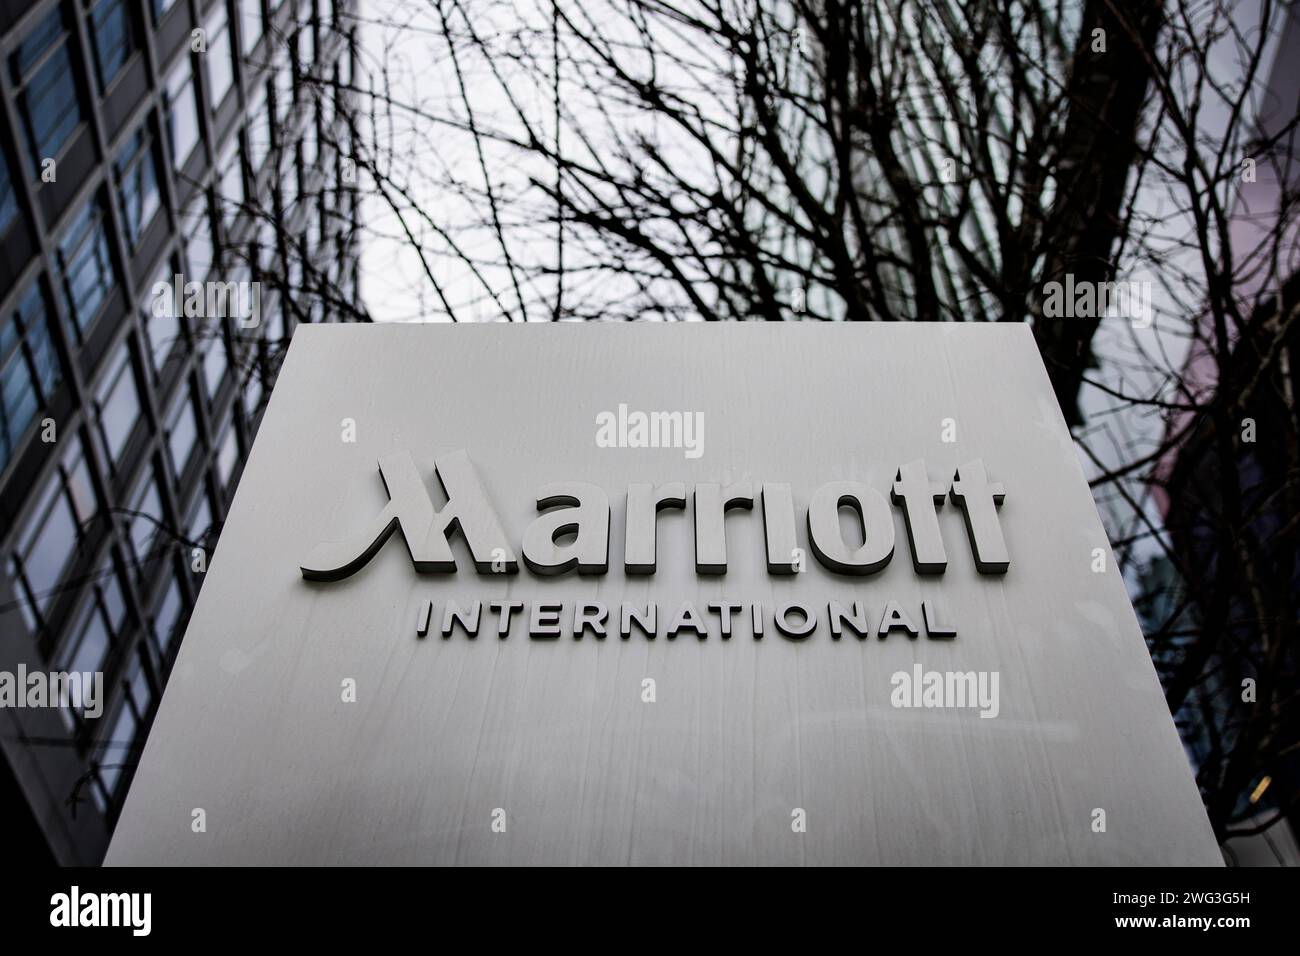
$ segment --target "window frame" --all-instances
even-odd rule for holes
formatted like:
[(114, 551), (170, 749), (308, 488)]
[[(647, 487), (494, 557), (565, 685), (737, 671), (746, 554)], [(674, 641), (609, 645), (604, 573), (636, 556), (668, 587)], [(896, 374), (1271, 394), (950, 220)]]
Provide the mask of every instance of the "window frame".
[[(84, 553), (89, 534), (88, 525), (99, 511), (99, 504), (90, 477), (84, 442), (80, 435), (74, 433), (71, 446), (55, 464), (44, 487), (40, 489), (27, 521), (10, 556), (8, 569), (19, 598), (19, 606), (25, 622), (33, 632), (39, 632), (48, 625), (48, 614), (54, 608), (69, 570)], [(73, 540), (70, 548), (64, 549), (64, 556), (49, 590), (38, 594), (30, 577), (30, 556), (35, 550), (34, 545), (48, 527), (56, 508), (62, 506), (71, 517)], [(84, 482), (82, 492), (88, 499), (79, 507), (76, 486)]]
[[(86, 21), (92, 64), (101, 96), (107, 95), (109, 89), (121, 74), (138, 47), (138, 38), (133, 9), (134, 5), (124, 0), (86, 0)], [(105, 76), (105, 63), (99, 27), (101, 23), (98, 17), (101, 8), (110, 5), (115, 5), (123, 21), (122, 41), (112, 52), (121, 52), (111, 76)]]
[[(0, 433), (0, 475), (4, 472), (30, 438), (33, 427), (39, 424), (40, 411), (48, 408), (64, 381), (66, 370), (51, 325), (52, 311), (39, 276), (21, 297), (13, 310), (0, 319), (0, 412), (5, 426)], [(34, 396), (33, 409), (26, 422), (9, 434), (11, 423), (4, 386), (10, 372), (19, 362), (22, 366), (29, 388)], [(44, 368), (38, 360), (38, 352), (52, 360), (53, 373), (46, 382), (42, 376)], [(11, 328), (15, 330), (12, 338), (7, 334)], [(27, 314), (32, 302), (36, 306)]]
[[(138, 577), (143, 578), (146, 567), (162, 553), (158, 548), (158, 540), (167, 519), (163, 491), (163, 485), (151, 461), (142, 469), (142, 473), (136, 485), (126, 497), (129, 513), (121, 515), (120, 529), (126, 550)], [(142, 544), (138, 541), (137, 528), (141, 523), (152, 519), (153, 526), (142, 554)], [(150, 497), (156, 500), (156, 514), (152, 514), (144, 507)]]
[[(111, 474), (119, 474), (123, 461), (123, 457), (144, 419), (144, 404), (136, 375), (129, 339), (123, 339), (119, 345), (116, 354), (112, 355), (93, 391), (90, 401), (91, 423)], [(116, 451), (111, 446), (105, 420), (105, 412), (118, 396), (118, 389), (129, 387), (135, 402), (135, 419), (120, 437)]]
[[(110, 243), (108, 218), (102, 193), (97, 190), (70, 221), (56, 247), (55, 254), (59, 283), (64, 295), (64, 303), (73, 325), (74, 336), (78, 344), (84, 344), (90, 331), (96, 324), (118, 285), (118, 271)], [(83, 254), (88, 254), (102, 267), (96, 270), (100, 279), (97, 299), (86, 315), (81, 306), (74, 295), (74, 290), (88, 263), (82, 259)]]
[[(163, 273), (157, 276), (149, 288), (149, 294), (142, 308), (142, 323), (144, 335), (144, 344), (148, 351), (149, 380), (156, 385), (162, 383), (164, 370), (177, 354), (178, 348), (183, 349), (187, 341), (181, 315), (175, 312), (175, 278), (181, 272), (175, 254), (167, 256), (162, 267)], [(154, 326), (155, 322), (165, 318), (171, 320), (175, 333), (166, 347), (159, 341)], [(161, 314), (156, 313), (154, 307), (156, 300), (152, 290), (160, 285), (165, 285), (169, 293), (167, 310)]]
[[(138, 129), (130, 136), (113, 164), (114, 188), (122, 218), (122, 229), (129, 251), (133, 254), (138, 251), (145, 232), (163, 207), (163, 202), (157, 139), (147, 118)], [(139, 219), (133, 224), (133, 213), (127, 202), (125, 187), (128, 181), (137, 174), (147, 162), (152, 182), (151, 208), (145, 208), (135, 215)], [(149, 207), (150, 203), (147, 197), (142, 206)]]
[[(102, 579), (94, 582), (83, 592), (79, 605), (70, 617), (74, 624), (65, 629), (62, 645), (57, 655), (61, 671), (87, 673), (85, 669), (77, 661), (92, 625), (97, 623), (104, 636), (103, 649), (90, 673), (103, 673), (106, 664), (121, 645), (123, 638), (127, 633), (131, 615), (127, 606), (125, 592), (115, 570), (110, 564)], [(73, 731), (85, 726), (86, 718), (74, 708), (70, 706), (60, 708), (65, 724)], [(106, 595), (108, 583), (116, 589), (119, 608), (119, 620), (113, 621), (110, 601)]]
[[(186, 381), (178, 390), (173, 399), (173, 405), (168, 408), (163, 427), (163, 438), (174, 488), (180, 486), (200, 444), (200, 417), (192, 385)], [(178, 463), (175, 459), (175, 450), (173, 444), (178, 424), (187, 412), (190, 417), (192, 434), (186, 459)]]
[[(77, 132), (86, 120), (86, 106), (73, 64), (71, 33), (63, 4), (59, 4), (27, 33), (11, 52), (8, 63), (15, 107), (34, 162), (34, 176), (40, 181), (43, 162), (48, 159), (57, 160), (76, 137)], [(40, 90), (42, 97), (47, 96), (66, 79), (73, 93), (76, 117), (57, 144), (42, 142), (38, 136), (30, 95), (48, 67), (54, 67), (49, 79)], [(57, 29), (39, 52), (25, 59), (24, 48), (28, 42), (38, 39), (50, 24), (57, 24)], [(59, 113), (51, 131), (61, 128), (64, 118), (72, 112), (66, 109)], [(62, 65), (53, 63), (61, 55)]]
[[(205, 52), (202, 59), (206, 66), (207, 108), (214, 115), (237, 85), (236, 66), (237, 55), (228, 7), (225, 0), (218, 0), (211, 8), (202, 24), (205, 34)], [(214, 70), (219, 49), (218, 42), (224, 43), (226, 51), (224, 58), (224, 73), (218, 74)], [(214, 77), (220, 75), (225, 79), (224, 88), (218, 93)]]
[[(180, 173), (202, 141), (202, 131), (198, 95), (193, 58), (186, 46), (186, 52), (177, 57), (176, 61), (163, 71), (161, 87), (163, 102), (164, 125), (173, 171)], [(184, 99), (188, 99), (188, 107), (192, 112), (193, 139), (184, 155), (178, 155), (175, 116), (176, 107)], [(183, 72), (186, 77), (184, 81), (180, 81)]]
[[(237, 0), (239, 11), (238, 17), (240, 38), (239, 49), (243, 57), (247, 59), (251, 56), (260, 42), (266, 31), (266, 15), (261, 0)], [(258, 28), (256, 32), (246, 29), (254, 19)]]

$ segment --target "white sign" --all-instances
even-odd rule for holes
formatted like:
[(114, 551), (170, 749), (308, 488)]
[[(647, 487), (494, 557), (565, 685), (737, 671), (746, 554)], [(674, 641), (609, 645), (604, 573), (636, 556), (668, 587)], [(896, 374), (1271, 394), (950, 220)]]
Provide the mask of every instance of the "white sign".
[(1220, 857), (1119, 574), (1095, 571), (1094, 549), (1109, 547), (1028, 328), (1003, 324), (644, 326), (307, 326), (297, 331), (226, 524), (107, 858), (109, 863), (1218, 864)]

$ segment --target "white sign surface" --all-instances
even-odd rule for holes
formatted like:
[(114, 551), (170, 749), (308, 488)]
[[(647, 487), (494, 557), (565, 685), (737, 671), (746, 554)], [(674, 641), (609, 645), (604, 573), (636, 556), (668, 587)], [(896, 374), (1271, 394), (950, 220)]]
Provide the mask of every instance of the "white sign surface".
[(1015, 324), (860, 325), (308, 326), (295, 333), (108, 853), (109, 864), (578, 863), (693, 864), (1219, 864), (1220, 856), (1063, 420), (1027, 328)]

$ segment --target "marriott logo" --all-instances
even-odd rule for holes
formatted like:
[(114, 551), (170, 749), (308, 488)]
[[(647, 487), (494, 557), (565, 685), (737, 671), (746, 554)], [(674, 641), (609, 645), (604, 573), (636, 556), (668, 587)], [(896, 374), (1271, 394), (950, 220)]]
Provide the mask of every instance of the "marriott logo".
[[(947, 570), (948, 554), (936, 514), (947, 500), (962, 511), (975, 568), (982, 574), (1005, 574), (1010, 564), (998, 514), (1007, 496), (1001, 484), (991, 482), (981, 459), (960, 464), (949, 481), (933, 481), (923, 459), (899, 466), (888, 495), (860, 481), (831, 481), (814, 491), (805, 515), (813, 555), (829, 571), (864, 576), (883, 570), (895, 551), (895, 510), (902, 516), (916, 573), (937, 576)], [(303, 578), (325, 581), (344, 579), (366, 565), (395, 531), (400, 532), (417, 572), (450, 573), (457, 570), (449, 539), (458, 533), (464, 538), (479, 573), (513, 573), (519, 570), (519, 559), (466, 451), (460, 450), (437, 458), (433, 474), (447, 496), (446, 506), (437, 510), (409, 453), (402, 450), (379, 460), (379, 470), (390, 499), (386, 507), (346, 540), (318, 545), (300, 565)], [(627, 574), (654, 574), (657, 562), (657, 514), (664, 509), (693, 510), (696, 572), (700, 574), (726, 574), (728, 558), (724, 516), (731, 509), (761, 510), (768, 573), (775, 575), (793, 574), (801, 568), (794, 500), (790, 484), (742, 481), (731, 484), (635, 483), (628, 486), (625, 505), (626, 541), (622, 563)], [(524, 564), (536, 575), (605, 574), (609, 566), (611, 503), (605, 489), (586, 482), (564, 482), (542, 486), (535, 495), (539, 515), (524, 531), (520, 547)], [(849, 507), (861, 523), (862, 543), (845, 541), (839, 513)]]

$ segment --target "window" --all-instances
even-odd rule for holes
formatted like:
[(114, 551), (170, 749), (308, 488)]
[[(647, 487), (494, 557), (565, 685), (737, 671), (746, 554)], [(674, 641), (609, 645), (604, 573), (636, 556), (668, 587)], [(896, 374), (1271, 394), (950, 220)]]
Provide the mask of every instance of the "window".
[(284, 161), (279, 178), (281, 189), (281, 199), (283, 218), (287, 221), (298, 203), (301, 192), (301, 170), (297, 162), (298, 152), (296, 148), (291, 148), (286, 151)]
[(226, 437), (221, 439), (221, 445), (217, 450), (217, 472), (221, 477), (221, 490), (230, 489), (230, 476), (234, 474), (235, 466), (239, 459), (239, 437), (234, 428), (226, 428)]
[(129, 762), (129, 752), (138, 729), (134, 715), (127, 703), (123, 701), (107, 735), (103, 738), (96, 756), (96, 764), (99, 770), (99, 787), (92, 788), (96, 804), (101, 813), (106, 812), (116, 790), (124, 764)]
[(303, 129), (302, 140), (303, 163), (305, 168), (310, 169), (316, 165), (319, 155), (318, 144), (319, 140), (318, 121), (319, 107), (309, 110), (308, 117)]
[(182, 213), (180, 226), (186, 237), (186, 257), (188, 268), (186, 275), (187, 284), (192, 281), (202, 282), (207, 278), (214, 264), (215, 253), (209, 207), (206, 193), (200, 193)]
[(231, 41), (227, 10), (224, 1), (215, 5), (206, 23), (207, 44), (204, 59), (208, 66), (209, 93), (210, 105), (214, 111), (218, 108), (231, 88), (233, 81), (234, 52)]
[(242, 154), (239, 134), (235, 133), (223, 150), (218, 165), (221, 177), (218, 184), (220, 211), (224, 227), (229, 233), (246, 199), (244, 187)]
[(274, 223), (269, 217), (259, 220), (257, 235), (257, 247), (258, 253), (257, 262), (259, 275), (269, 275), (277, 253), (275, 227)]
[(136, 745), (140, 728), (148, 718), (154, 699), (152, 686), (140, 656), (143, 651), (142, 647), (132, 655), (121, 684), (121, 702), (107, 735), (101, 737), (96, 757), (103, 793), (91, 788), (102, 811), (109, 801), (116, 800), (123, 769), (132, 763), (131, 752)]
[(218, 318), (205, 319), (200, 333), (201, 337), (200, 349), (203, 375), (209, 401), (214, 401), (218, 395), (229, 364), (227, 352), (222, 333), (222, 321)]
[(135, 492), (129, 507), (129, 514), (123, 516), (124, 531), (131, 553), (131, 558), (139, 573), (144, 574), (146, 564), (154, 557), (163, 518), (162, 505), (159, 487), (152, 468), (148, 468), (145, 480)]
[[(151, 294), (145, 309), (145, 329), (151, 361), (151, 370), (156, 380), (160, 376), (166, 362), (181, 339), (180, 321), (175, 306), (175, 263), (167, 263), (151, 287)], [(155, 288), (161, 293), (154, 295)]]
[(91, 30), (94, 46), (95, 64), (101, 93), (104, 93), (123, 67), (133, 47), (133, 41), (129, 14), (124, 0), (97, 0), (91, 12)]
[(319, 195), (317, 225), (317, 249), (324, 249), (328, 238), (329, 220), (331, 215), (329, 204), (329, 188), (323, 185)]
[(294, 103), (301, 102), (305, 94), (305, 81), (306, 65), (302, 58), (301, 51), (305, 29), (298, 29), (291, 33), (287, 40), (288, 60), (286, 65), (288, 70), (290, 91)]
[(263, 32), (263, 18), (261, 0), (240, 0), (240, 21), (241, 47), (245, 57), (251, 56)]
[(178, 581), (174, 575), (169, 575), (169, 583), (154, 618), (154, 632), (165, 656), (179, 635), (179, 627), (183, 604), (182, 592)]
[(319, 205), (319, 210), (322, 222), (318, 239), (318, 247), (323, 250), (327, 234), (326, 223), (332, 216), (335, 201), (337, 197), (336, 174), (332, 160), (336, 160), (337, 156), (331, 153), (324, 157), (326, 161), (321, 171), (319, 189), (317, 193)]
[[(264, 334), (269, 334), (269, 330), (275, 328), (277, 320), (281, 318), (281, 301), (278, 295), (268, 294), (261, 306), (259, 329), (264, 330)], [(254, 365), (260, 360), (254, 355), (251, 360)]]
[(107, 626), (96, 600), (92, 600), (88, 605), (78, 626), (79, 634), (75, 650), (66, 667), (67, 671), (84, 673), (99, 671), (110, 647), (110, 640)]
[(171, 9), (176, 4), (177, 0), (151, 0), (153, 14), (155, 24), (161, 21), (163, 15)]
[(0, 235), (5, 234), (18, 215), (18, 208), (15, 194), (9, 171), (9, 165), (3, 151), (0, 149)]
[(235, 465), (239, 459), (239, 449), (237, 432), (233, 425), (233, 414), (227, 421), (224, 432), (218, 440), (217, 463), (217, 469), (222, 491), (228, 490)]
[(302, 43), (300, 48), (301, 64), (301, 71), (305, 74), (310, 74), (313, 70), (318, 53), (316, 22), (316, 5), (315, 0), (310, 0), (305, 11)]
[(59, 247), (57, 255), (68, 312), (74, 324), (78, 339), (82, 339), (114, 285), (114, 277), (103, 219), (103, 208), (98, 198), (92, 198), (82, 209), (73, 221)]
[(201, 484), (186, 522), (186, 537), (198, 547), (205, 543), (213, 524), (212, 512), (204, 482)]
[(165, 83), (164, 100), (167, 122), (167, 134), (174, 167), (178, 170), (182, 169), (198, 141), (199, 135), (197, 107), (190, 56), (186, 55), (180, 58), (167, 74)]
[(316, 23), (308, 23), (303, 28), (303, 48), (300, 54), (303, 58), (302, 70), (304, 75), (311, 75), (316, 65), (316, 57), (321, 54), (316, 48)]
[(334, 65), (332, 76), (332, 82), (322, 87), (320, 100), (323, 128), (332, 129), (338, 116), (337, 109), (337, 88), (339, 84), (341, 74), (337, 60)]
[(353, 56), (355, 31), (347, 35), (346, 42), (340, 54), (340, 68), (339, 79), (343, 88), (351, 87), (353, 80)]
[[(222, 297), (218, 302), (225, 302), (221, 314), (236, 320), (240, 328), (253, 328), (260, 319), (256, 312), (261, 306), (261, 289), (252, 282), (251, 263), (245, 262), (239, 266), (232, 278), (235, 287)], [(233, 342), (238, 343), (238, 334)]]
[(94, 402), (95, 424), (101, 447), (110, 466), (115, 470), (119, 464), (122, 453), (141, 416), (141, 408), (131, 364), (130, 351), (125, 341), (119, 348), (116, 358), (109, 367), (99, 388)]
[(33, 285), (14, 313), (6, 317), (0, 325), (0, 472), (7, 466), (38, 412), (48, 404), (55, 388), (61, 382), (62, 370), (57, 353), (52, 343), (46, 317), (45, 301), (38, 285)]
[(254, 101), (247, 112), (251, 120), (248, 132), (247, 152), (251, 179), (255, 182), (271, 147), (272, 137), (272, 118), (268, 107), (267, 92), (270, 83), (258, 85)]
[(246, 417), (251, 420), (255, 418), (260, 407), (264, 396), (264, 385), (262, 376), (259, 369), (255, 367), (250, 373), (243, 388), (243, 402)]
[[(61, 670), (85, 674), (101, 671), (112, 645), (121, 636), (126, 618), (126, 606), (115, 574), (109, 566), (98, 582), (89, 588), (85, 601), (72, 628), (65, 652), (61, 656)], [(75, 728), (74, 716), (80, 716), (82, 709), (80, 701), (72, 700), (63, 715), (70, 730)]]
[(290, 110), (293, 103), (293, 87), (292, 64), (287, 58), (281, 57), (272, 67), (271, 80), (273, 87), (273, 99), (277, 137), (276, 148), (284, 148), (283, 139)]
[(302, 243), (298, 242), (292, 242), (289, 248), (289, 268), (286, 273), (285, 279), (289, 285), (289, 293), (295, 297), (307, 291), (307, 285), (303, 279), (303, 264), (305, 260)]
[(340, 278), (338, 288), (341, 301), (342, 310), (346, 312), (347, 306), (355, 301), (356, 287), (356, 276), (354, 270), (348, 269), (343, 272)]
[(156, 164), (152, 138), (143, 125), (128, 141), (115, 165), (119, 197), (128, 246), (133, 253), (137, 250), (144, 229), (152, 220), (160, 205)]
[(336, 288), (340, 282), (340, 272), (344, 255), (343, 240), (341, 236), (335, 236), (333, 246), (324, 264), (322, 285), (328, 297), (329, 290)]
[[(268, 330), (275, 329), (282, 342), (287, 344), (291, 339), (296, 322), (292, 304), (286, 305), (289, 300), (282, 298), (276, 301), (272, 309), (268, 311), (263, 323)], [(271, 378), (268, 370), (267, 381)]]
[(30, 146), (36, 175), (40, 175), (43, 159), (56, 157), (80, 123), (82, 114), (67, 44), (67, 34), (62, 15), (62, 7), (58, 6), (24, 39), (10, 58), (11, 74)]
[(68, 450), (40, 493), (30, 521), (11, 561), (10, 571), (16, 585), (24, 618), (33, 631), (42, 627), (64, 573), (82, 541), (85, 525), (95, 513), (94, 496), (80, 438), (74, 434), (69, 440)]
[(154, 697), (152, 685), (148, 677), (148, 673), (136, 658), (128, 672), (124, 681), (131, 703), (135, 710), (138, 719), (144, 721), (148, 714)]
[(181, 388), (178, 392), (164, 429), (174, 477), (179, 480), (184, 474), (197, 440), (198, 424), (195, 408), (188, 388)]

